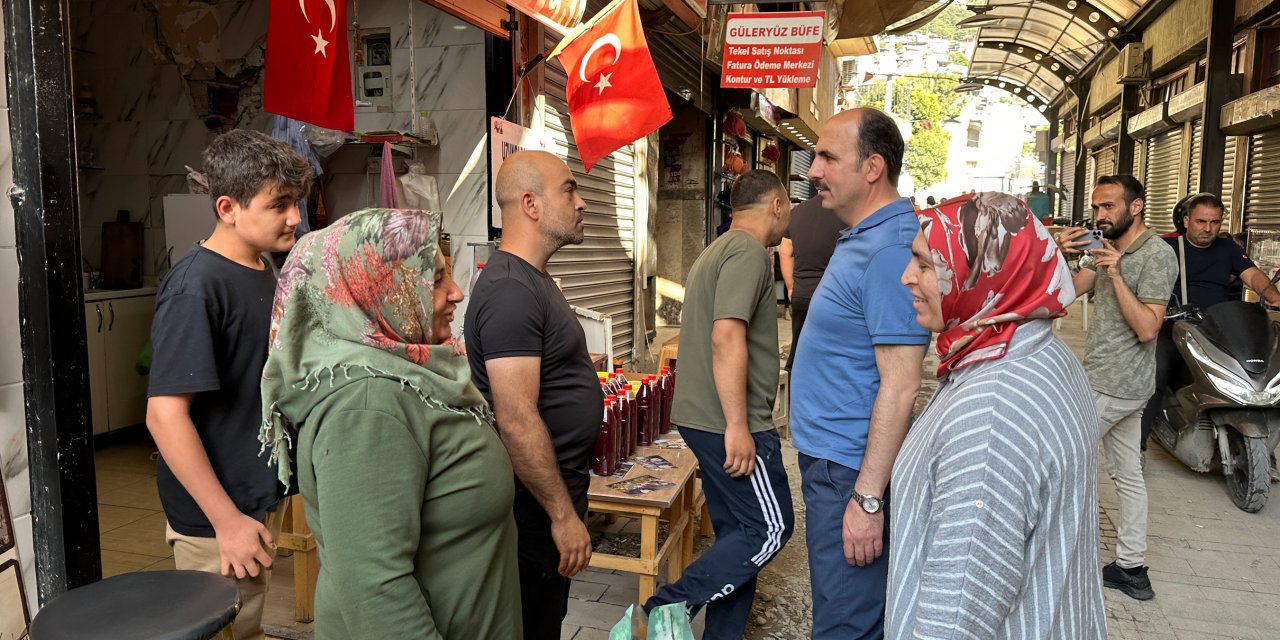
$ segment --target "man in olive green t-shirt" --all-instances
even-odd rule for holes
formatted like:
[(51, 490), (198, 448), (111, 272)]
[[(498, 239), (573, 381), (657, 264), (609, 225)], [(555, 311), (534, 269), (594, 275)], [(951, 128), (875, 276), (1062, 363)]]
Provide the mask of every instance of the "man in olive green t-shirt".
[[(1072, 279), (1078, 296), (1093, 293), (1095, 319), (1087, 338), (1084, 366), (1094, 393), (1108, 472), (1115, 484), (1119, 500), (1116, 560), (1102, 568), (1103, 586), (1119, 590), (1140, 601), (1155, 597), (1145, 562), (1148, 504), (1140, 450), (1142, 413), (1155, 387), (1156, 341), (1179, 269), (1175, 252), (1145, 225), (1145, 189), (1133, 176), (1116, 175), (1099, 177), (1090, 199), (1097, 226), (1107, 239), (1102, 248), (1092, 250), (1081, 271)], [(1057, 235), (1058, 244), (1069, 254), (1078, 254), (1085, 244), (1083, 229), (1065, 229)]]
[(687, 569), (679, 581), (665, 586), (644, 604), (647, 612), (660, 605), (683, 601), (691, 618), (704, 606), (708, 606), (704, 639), (741, 638), (752, 607), (757, 575), (789, 539), (794, 523), (789, 487), (780, 452), (780, 439), (771, 419), (778, 382), (780, 365), (772, 265), (766, 248), (778, 245), (790, 220), (790, 199), (777, 175), (756, 169), (738, 178), (731, 192), (732, 226), (697, 258), (686, 283), (678, 373), (671, 419), (698, 460), (707, 504), (716, 532), (715, 544)]

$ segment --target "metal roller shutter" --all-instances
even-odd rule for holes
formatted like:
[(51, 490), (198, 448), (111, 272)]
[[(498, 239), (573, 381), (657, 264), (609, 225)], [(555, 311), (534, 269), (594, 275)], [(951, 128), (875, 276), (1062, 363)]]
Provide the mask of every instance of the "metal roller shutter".
[(1098, 151), (1096, 155), (1098, 161), (1095, 176), (1095, 181), (1098, 177), (1115, 174), (1117, 148), (1114, 144)]
[[(612, 316), (614, 357), (628, 363), (631, 359), (633, 346), (634, 306), (635, 179), (634, 145), (628, 145), (598, 162), (590, 175), (585, 172), (571, 131), (566, 94), (566, 74), (559, 60), (543, 65), (545, 106), (542, 114), (551, 152), (565, 160), (578, 184), (580, 194), (586, 204), (585, 221), (585, 239), (582, 244), (565, 246), (550, 258), (547, 270), (550, 275), (560, 279), (566, 297), (571, 304)], [(558, 43), (559, 37), (548, 33), (543, 46), (549, 48)]]
[(1076, 154), (1072, 152), (1064, 152), (1061, 157), (1060, 168), (1060, 188), (1061, 198), (1058, 216), (1073, 220), (1075, 215), (1075, 200), (1074, 195), (1076, 168)]
[(1146, 166), (1148, 161), (1145, 141), (1141, 140), (1134, 140), (1133, 145), (1133, 175), (1138, 176), (1145, 175)]
[(1238, 137), (1226, 136), (1225, 143), (1223, 177), (1221, 196), (1224, 203), (1224, 217), (1231, 217), (1236, 193), (1234, 187)]
[(1250, 229), (1280, 231), (1280, 179), (1276, 179), (1280, 174), (1280, 130), (1273, 130), (1251, 136), (1244, 198), (1244, 229)]
[(1081, 206), (1082, 215), (1086, 219), (1091, 219), (1092, 215), (1090, 207), (1092, 191), (1098, 176), (1097, 167), (1098, 163), (1096, 155), (1090, 154), (1086, 160), (1084, 184), (1081, 196), (1082, 201)]
[(814, 152), (806, 150), (791, 151), (791, 163), (789, 189), (792, 200), (803, 201), (815, 196), (812, 182), (807, 179), (807, 174), (814, 158)]
[(1203, 191), (1211, 191), (1211, 189), (1202, 189), (1199, 183), (1200, 177), (1201, 157), (1203, 145), (1203, 120), (1195, 120), (1193, 124), (1189, 170), (1186, 194), (1194, 194)]
[(1161, 234), (1174, 230), (1171, 217), (1171, 212), (1178, 199), (1183, 128), (1174, 128), (1150, 138), (1147, 142), (1147, 153), (1148, 157), (1145, 176), (1143, 180), (1146, 191), (1146, 224)]

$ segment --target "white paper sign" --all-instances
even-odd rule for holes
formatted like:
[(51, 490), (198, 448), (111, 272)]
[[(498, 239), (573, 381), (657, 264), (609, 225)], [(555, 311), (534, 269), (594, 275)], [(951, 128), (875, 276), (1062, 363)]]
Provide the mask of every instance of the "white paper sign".
[(490, 191), (492, 195), (491, 210), (491, 225), (496, 228), (502, 228), (501, 212), (498, 205), (496, 189), (496, 177), (505, 158), (518, 151), (546, 149), (544, 133), (540, 131), (534, 131), (496, 117), (492, 117), (490, 136), (491, 152)]

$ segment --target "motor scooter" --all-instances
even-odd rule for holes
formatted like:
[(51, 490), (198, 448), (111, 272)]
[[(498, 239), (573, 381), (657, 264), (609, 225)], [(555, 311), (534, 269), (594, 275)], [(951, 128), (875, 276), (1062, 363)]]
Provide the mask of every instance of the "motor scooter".
[[(1153, 424), (1152, 433), (1165, 449), (1189, 468), (1204, 473), (1219, 469), (1224, 474), (1231, 501), (1245, 512), (1256, 512), (1264, 508), (1270, 494), (1274, 451), (1280, 438), (1280, 315), (1268, 313), (1262, 304), (1230, 300), (1200, 311), (1185, 306), (1169, 317), (1176, 319), (1171, 335), (1185, 365), (1165, 390), (1162, 409)], [(1271, 282), (1280, 280), (1280, 272)]]

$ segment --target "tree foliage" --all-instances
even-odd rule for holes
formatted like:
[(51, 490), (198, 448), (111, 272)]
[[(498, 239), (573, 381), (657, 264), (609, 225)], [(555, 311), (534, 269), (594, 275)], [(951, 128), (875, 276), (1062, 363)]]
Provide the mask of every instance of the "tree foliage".
[(957, 40), (972, 32), (972, 29), (957, 27), (959, 21), (971, 15), (961, 3), (952, 3), (936, 18), (920, 29), (917, 33), (953, 40)]
[[(946, 178), (946, 167), (951, 136), (943, 127), (944, 121), (958, 116), (964, 106), (965, 96), (952, 91), (956, 83), (954, 78), (940, 75), (936, 78), (895, 78), (893, 82), (893, 99), (890, 111), (895, 117), (911, 122), (911, 136), (908, 142), (903, 167), (912, 177), (917, 188), (925, 188), (941, 182)], [(859, 105), (884, 109), (888, 81), (881, 80), (863, 86), (859, 93)]]

